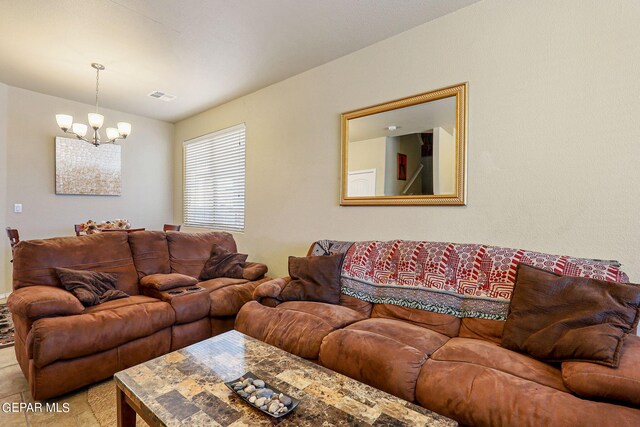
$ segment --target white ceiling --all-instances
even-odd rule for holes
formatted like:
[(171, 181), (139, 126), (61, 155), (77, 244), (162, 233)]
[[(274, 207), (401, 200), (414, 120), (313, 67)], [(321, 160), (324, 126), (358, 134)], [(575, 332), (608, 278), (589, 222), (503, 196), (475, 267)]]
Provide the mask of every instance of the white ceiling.
[[(0, 81), (10, 85), (92, 104), (94, 97), (95, 73), (90, 67), (90, 62), (99, 62), (107, 66), (100, 79), (101, 105), (109, 108), (173, 122), (287, 78), (464, 7), (479, 0), (0, 0)], [(164, 102), (146, 96), (156, 89), (179, 97), (171, 102)]]

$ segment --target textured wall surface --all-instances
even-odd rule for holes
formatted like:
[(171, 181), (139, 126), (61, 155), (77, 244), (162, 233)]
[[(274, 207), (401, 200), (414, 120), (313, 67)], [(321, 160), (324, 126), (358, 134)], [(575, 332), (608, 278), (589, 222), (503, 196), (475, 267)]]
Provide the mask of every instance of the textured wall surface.
[[(91, 219), (98, 221), (119, 218), (128, 218), (133, 226), (160, 229), (165, 222), (171, 222), (173, 197), (170, 190), (172, 183), (172, 158), (173, 124), (106, 109), (102, 111), (105, 116), (105, 125), (114, 125), (118, 120), (132, 123), (133, 129), (130, 137), (122, 144), (122, 196), (110, 196), (55, 195), (55, 137), (62, 134), (55, 122), (55, 113), (67, 113), (86, 123), (86, 114), (94, 110), (92, 106), (5, 85), (6, 91), (5, 105), (6, 137), (2, 135), (2, 87), (0, 87), (0, 154), (5, 146), (6, 156), (0, 155), (0, 188), (7, 194), (0, 220), (4, 218), (6, 225), (19, 229), (22, 240), (75, 234), (73, 225)], [(1, 273), (0, 293), (10, 291), (11, 266), (8, 262), (10, 255), (3, 225), (2, 247), (3, 261)], [(14, 203), (23, 204), (23, 213), (13, 213)]]
[[(177, 123), (175, 146), (175, 222), (181, 218), (182, 141), (241, 122), (247, 125), (247, 208), (245, 233), (236, 235), (240, 249), (254, 259), (266, 262), (274, 275), (286, 275), (287, 255), (303, 255), (311, 241), (320, 238), (349, 239), (391, 239), (395, 238), (484, 243), (587, 257), (620, 259), (633, 280), (640, 282), (640, 229), (638, 225), (640, 170), (640, 125), (640, 81), (635, 77), (640, 66), (640, 2), (486, 0), (274, 85)], [(469, 81), (468, 206), (462, 207), (339, 207), (340, 166), (339, 115), (343, 112), (465, 81)]]

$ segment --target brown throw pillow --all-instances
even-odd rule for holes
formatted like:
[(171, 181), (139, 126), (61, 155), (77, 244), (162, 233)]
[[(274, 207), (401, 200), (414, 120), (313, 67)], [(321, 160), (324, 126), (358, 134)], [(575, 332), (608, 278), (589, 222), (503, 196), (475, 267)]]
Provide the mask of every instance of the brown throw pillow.
[(117, 279), (116, 275), (85, 270), (76, 270), (64, 268), (54, 268), (63, 287), (70, 292), (86, 307), (96, 305), (111, 300), (130, 296), (121, 290), (116, 289)]
[(340, 280), (340, 274), (343, 254), (336, 254), (327, 256), (289, 257), (289, 274), (292, 279), (285, 287), (280, 294), (279, 299), (283, 301), (312, 301), (338, 304), (340, 300), (340, 293), (341, 289)]
[(242, 279), (243, 277), (243, 268), (248, 255), (244, 254), (230, 252), (222, 246), (216, 245), (214, 244), (209, 258), (206, 262), (200, 274), (199, 279), (203, 281), (222, 277)]
[(143, 277), (140, 281), (140, 285), (160, 291), (170, 290), (177, 287), (192, 286), (198, 283), (198, 279), (186, 275), (175, 273), (169, 274), (153, 274)]
[(502, 338), (502, 346), (516, 351), (525, 352), (537, 359), (549, 361), (587, 361), (617, 368), (624, 337), (635, 328), (638, 322), (640, 302), (640, 286), (608, 282), (600, 280), (560, 275), (527, 265), (519, 264), (513, 294)]

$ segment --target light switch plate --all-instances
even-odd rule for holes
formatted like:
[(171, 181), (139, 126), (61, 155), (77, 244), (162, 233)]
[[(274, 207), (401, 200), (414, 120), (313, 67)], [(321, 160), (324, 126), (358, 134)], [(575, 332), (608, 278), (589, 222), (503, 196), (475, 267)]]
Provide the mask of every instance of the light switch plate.
[(22, 213), (22, 204), (14, 204), (14, 213)]

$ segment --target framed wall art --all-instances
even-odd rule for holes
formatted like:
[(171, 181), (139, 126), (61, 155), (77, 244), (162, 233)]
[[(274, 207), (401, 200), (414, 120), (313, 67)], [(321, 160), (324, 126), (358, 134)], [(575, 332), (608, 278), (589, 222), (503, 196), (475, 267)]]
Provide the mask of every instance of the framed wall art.
[(56, 195), (93, 195), (116, 196), (121, 195), (121, 146), (113, 144), (104, 144), (95, 146), (81, 140), (61, 137), (56, 137), (55, 146)]

